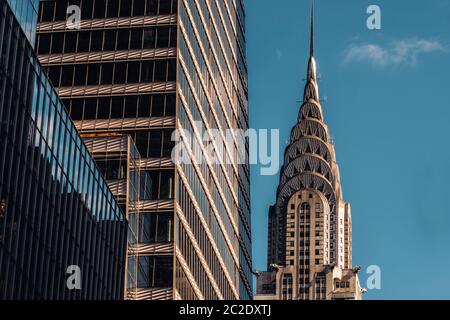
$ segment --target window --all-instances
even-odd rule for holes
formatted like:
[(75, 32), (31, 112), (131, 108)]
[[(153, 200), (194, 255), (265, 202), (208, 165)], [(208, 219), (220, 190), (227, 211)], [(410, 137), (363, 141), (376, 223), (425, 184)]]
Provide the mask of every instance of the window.
[(145, 0), (134, 0), (133, 5), (133, 16), (143, 16), (145, 12)]
[(119, 180), (126, 179), (127, 168), (127, 164), (125, 160), (115, 159), (110, 159), (106, 160), (100, 160), (96, 161), (97, 164), (102, 174), (106, 180)]
[(74, 120), (82, 120), (83, 114), (83, 101), (78, 99), (74, 100), (72, 100), (71, 104), (70, 115), (73, 121)]
[(159, 1), (159, 13), (160, 15), (164, 15), (171, 14), (172, 10), (172, 0), (169, 0), (165, 1)]
[(159, 117), (164, 116), (165, 100), (165, 96), (163, 95), (155, 95), (153, 96), (152, 109), (152, 116), (155, 117)]
[(148, 154), (148, 142), (149, 144), (148, 138), (149, 132), (147, 131), (138, 131), (134, 133), (133, 138), (134, 141), (138, 150), (142, 157), (146, 158)]
[(153, 15), (157, 15), (158, 11), (158, 1), (156, 0), (147, 0), (146, 3), (146, 15), (150, 15), (149, 16)]
[(72, 86), (72, 84), (74, 68), (73, 66), (64, 66), (62, 67), (61, 82), (60, 86)]
[(81, 19), (90, 19), (92, 18), (93, 10), (94, 0), (84, 0), (82, 1), (81, 12)]
[(90, 33), (89, 31), (82, 31), (84, 32), (80, 32), (78, 36), (78, 42), (77, 51), (80, 52), (85, 52), (89, 51)]
[(63, 49), (64, 39), (64, 33), (58, 32), (57, 33), (53, 33), (52, 38), (52, 47), (51, 51), (53, 55), (54, 54), (62, 53)]
[(106, 13), (107, 18), (111, 18), (118, 17), (119, 6), (118, 5), (119, 0), (108, 0), (107, 9), (107, 15)]
[(138, 117), (150, 117), (151, 111), (150, 113), (151, 107), (151, 96), (147, 96), (149, 95), (145, 96), (140, 96), (139, 99), (138, 113)]
[(59, 85), (61, 69), (60, 67), (57, 67), (53, 68), (49, 68), (49, 74), (48, 74), (50, 79), (54, 86), (55, 85)]
[(176, 60), (172, 59), (168, 61), (168, 76), (167, 81), (175, 81), (176, 75)]
[(139, 222), (138, 239), (139, 243), (153, 244), (154, 243), (169, 243), (173, 241), (173, 212), (151, 213), (144, 213), (139, 213)]
[(127, 65), (125, 62), (115, 63), (114, 78), (114, 83), (117, 84), (125, 83), (126, 77), (126, 71)]
[(65, 34), (64, 49), (64, 53), (74, 53), (76, 50), (77, 39), (78, 33), (76, 32), (68, 32), (66, 33)]
[(176, 95), (174, 94), (170, 94), (166, 96), (166, 108), (165, 115), (168, 116), (175, 116), (176, 100)]
[(91, 36), (91, 41), (90, 50), (93, 51), (100, 51), (102, 50), (103, 40), (103, 32), (101, 31), (92, 31)]
[(85, 101), (84, 114), (84, 118), (85, 120), (89, 120), (96, 119), (97, 109), (97, 99), (86, 99)]
[(98, 64), (89, 64), (88, 67), (88, 72), (87, 85), (98, 85), (99, 83), (100, 69), (100, 65)]
[(143, 63), (142, 61), (141, 78), (141, 82), (152, 82), (153, 80), (153, 61), (144, 61)]
[(142, 47), (142, 33), (143, 33), (142, 29), (132, 29), (131, 32), (131, 36), (130, 49), (141, 49)]
[(131, 15), (132, 5), (132, 1), (123, 1), (123, 0), (121, 1), (120, 10), (120, 17), (130, 17)]
[(106, 30), (104, 34), (104, 50), (107, 51), (113, 51), (115, 50), (116, 38), (116, 30)]
[(173, 199), (173, 177), (174, 173), (173, 170), (163, 170), (159, 171), (141, 171), (141, 194), (141, 200), (152, 200)]
[(55, 6), (55, 2), (51, 1), (47, 1), (49, 2), (41, 2), (42, 10), (41, 9), (42, 13), (41, 21), (46, 22), (53, 21)]
[(111, 115), (111, 119), (118, 119), (123, 118), (123, 97), (114, 97), (112, 98)]
[(167, 61), (164, 61), (159, 60), (155, 61), (155, 76), (154, 81), (157, 82), (162, 81), (166, 81), (167, 79)]
[(98, 119), (108, 119), (110, 116), (110, 99), (108, 98), (100, 98), (98, 104)]
[(153, 28), (145, 28), (143, 33), (144, 43), (143, 48), (146, 49), (151, 49), (155, 48), (155, 39), (156, 41), (155, 33), (155, 29)]
[(125, 98), (125, 110), (124, 117), (127, 118), (135, 118), (137, 114), (137, 96), (130, 96)]
[(148, 156), (151, 157), (157, 158), (161, 157), (161, 149), (162, 135), (162, 131), (158, 130), (156, 130), (151, 132), (150, 139), (150, 147), (148, 152)]
[(49, 54), (50, 52), (51, 35), (43, 33), (39, 35), (38, 44), (38, 53), (41, 54)]
[(118, 30), (117, 43), (117, 50), (126, 50), (128, 49), (129, 41), (129, 36), (130, 30), (128, 29), (120, 29)]
[(85, 65), (77, 65), (76, 64), (75, 69), (74, 86), (82, 86), (86, 85), (86, 80), (87, 66)]
[(139, 82), (140, 68), (140, 63), (138, 62), (129, 62), (128, 65), (128, 70), (127, 83), (137, 83)]
[(112, 83), (113, 69), (113, 65), (112, 63), (108, 63), (106, 64), (102, 64), (101, 79), (101, 84), (103, 85)]
[(95, 0), (94, 13), (94, 18), (98, 19), (99, 18), (104, 18), (105, 16), (106, 0)]
[(172, 26), (171, 29), (170, 43), (170, 47), (176, 47), (177, 45), (177, 28), (176, 26)]
[(169, 47), (169, 29), (167, 28), (159, 28), (157, 31), (157, 48), (164, 48)]
[(172, 170), (168, 171), (163, 171), (161, 172), (160, 185), (160, 192), (159, 197), (162, 199), (172, 199), (173, 193), (173, 179), (174, 179), (173, 175), (174, 175)]
[(66, 20), (67, 18), (67, 12), (66, 14), (67, 8), (67, 2), (65, 1), (56, 1), (55, 16), (55, 21), (59, 21)]
[(160, 288), (171, 287), (173, 282), (173, 256), (139, 256), (138, 277), (137, 284), (138, 288), (152, 288), (156, 287)]

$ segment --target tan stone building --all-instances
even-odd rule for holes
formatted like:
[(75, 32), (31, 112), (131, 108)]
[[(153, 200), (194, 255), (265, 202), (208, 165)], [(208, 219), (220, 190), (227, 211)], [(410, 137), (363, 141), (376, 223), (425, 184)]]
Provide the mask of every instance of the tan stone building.
[(290, 142), (285, 151), (285, 158), (281, 173), (276, 202), (269, 210), (268, 271), (259, 274), (257, 280), (257, 294), (254, 299), (297, 300), (361, 299), (362, 293), (357, 274), (360, 267), (352, 268), (352, 225), (350, 204), (344, 201), (333, 143), (323, 117), (323, 111), (320, 102), (314, 54), (314, 7), (312, 3), (311, 10), (311, 37), (310, 52), (304, 96), (296, 124), (292, 129)]

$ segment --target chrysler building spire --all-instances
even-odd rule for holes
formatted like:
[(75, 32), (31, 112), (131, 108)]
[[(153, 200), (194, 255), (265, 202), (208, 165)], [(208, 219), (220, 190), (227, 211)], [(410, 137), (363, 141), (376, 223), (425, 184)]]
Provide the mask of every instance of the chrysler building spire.
[(317, 82), (317, 77), (316, 62), (314, 56), (314, 0), (311, 0), (310, 24), (310, 54), (308, 64), (307, 76), (304, 94), (304, 102), (308, 101), (309, 99), (313, 99), (319, 102), (319, 92)]
[(314, 0), (311, 0), (311, 4), (310, 23), (310, 57), (313, 57), (314, 55)]
[(286, 148), (274, 205), (269, 208), (268, 262), (269, 271), (258, 277), (257, 298), (270, 299), (361, 299), (361, 291), (357, 274), (358, 268), (352, 269), (351, 205), (343, 200), (339, 174), (334, 147), (328, 127), (325, 121), (319, 95), (314, 46), (314, 1), (312, 0), (310, 12), (310, 52), (303, 101), (299, 111), (297, 122), (292, 129), (289, 144)]

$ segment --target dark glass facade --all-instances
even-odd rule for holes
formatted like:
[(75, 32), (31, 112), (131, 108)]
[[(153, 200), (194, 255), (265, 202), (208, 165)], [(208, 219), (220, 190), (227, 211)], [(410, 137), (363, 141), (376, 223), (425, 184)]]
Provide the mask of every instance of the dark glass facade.
[(36, 32), (37, 19), (39, 4), (39, 0), (6, 0), (14, 14), (20, 25), (22, 29), (32, 46), (35, 44)]
[[(30, 43), (11, 9), (5, 0), (0, 0), (0, 300), (9, 299), (122, 299), (124, 294), (124, 277), (127, 221), (56, 93), (39, 64)], [(67, 283), (69, 266), (79, 266), (81, 273), (81, 288), (69, 290)]]

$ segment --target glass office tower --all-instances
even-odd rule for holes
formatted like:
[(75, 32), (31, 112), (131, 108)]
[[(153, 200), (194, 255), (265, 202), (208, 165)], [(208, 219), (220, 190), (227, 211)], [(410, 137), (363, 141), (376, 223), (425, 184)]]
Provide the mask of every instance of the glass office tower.
[[(221, 163), (212, 163), (204, 149), (201, 163), (185, 164), (172, 161), (172, 135), (175, 129), (185, 129), (202, 145), (201, 133), (208, 129), (217, 129), (221, 137), (225, 137), (227, 129), (248, 129), (244, 10), (240, 0), (40, 0), (37, 49), (39, 56), (76, 126), (84, 134), (125, 134), (131, 136), (141, 156), (138, 166), (140, 171), (140, 189), (152, 191), (140, 194), (138, 243), (135, 248), (139, 256), (138, 279), (135, 299), (250, 299), (252, 295), (251, 266), (251, 242), (249, 198), (249, 168), (247, 163), (238, 164), (239, 141), (234, 136), (231, 142), (211, 143), (211, 147), (227, 159)], [(80, 29), (68, 29), (66, 23), (68, 5), (77, 5), (81, 10)], [(183, 141), (187, 150), (190, 144)]]
[(39, 0), (6, 0), (14, 14), (27, 38), (33, 47), (35, 43), (36, 31), (37, 18), (39, 5)]
[[(0, 0), (0, 300), (11, 299), (122, 299), (124, 291), (124, 266), (127, 222), (123, 214), (49, 81), (39, 64), (30, 41), (33, 37), (32, 17), (34, 13), (26, 13), (27, 8), (33, 12), (33, 2)], [(80, 267), (80, 282), (70, 280), (71, 266)]]

